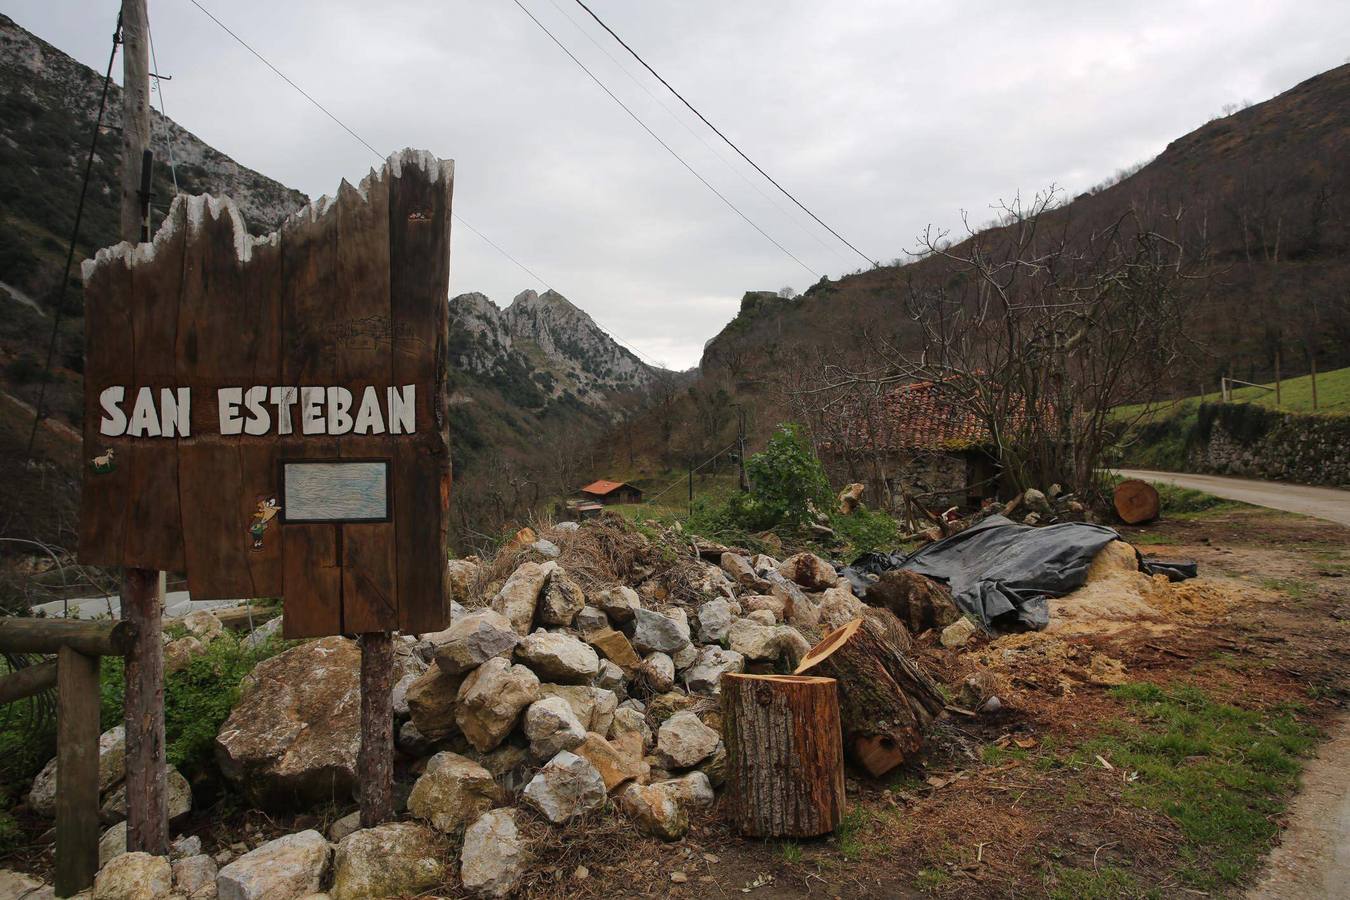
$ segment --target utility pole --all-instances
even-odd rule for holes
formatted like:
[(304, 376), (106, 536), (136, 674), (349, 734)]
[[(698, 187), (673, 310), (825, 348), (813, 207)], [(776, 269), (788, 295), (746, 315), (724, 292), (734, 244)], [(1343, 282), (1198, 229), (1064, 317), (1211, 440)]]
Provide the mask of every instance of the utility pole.
[[(151, 569), (125, 568), (120, 595), (122, 618), (135, 627), (135, 641), (125, 660), (125, 698), (124, 702), (127, 829), (127, 849), (158, 855), (168, 854), (168, 824), (165, 773), (164, 676), (161, 621), (165, 584), (164, 573)], [(123, 239), (134, 244), (149, 240), (150, 178), (150, 104), (147, 0), (123, 0), (123, 94), (120, 234)]]

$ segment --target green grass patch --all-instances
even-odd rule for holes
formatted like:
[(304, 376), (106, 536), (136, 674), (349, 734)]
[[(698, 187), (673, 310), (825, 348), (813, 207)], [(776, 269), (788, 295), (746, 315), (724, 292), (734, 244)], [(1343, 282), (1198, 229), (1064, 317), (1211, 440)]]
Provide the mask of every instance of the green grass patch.
[[(1257, 387), (1237, 387), (1231, 392), (1232, 402), (1240, 403), (1247, 402), (1287, 412), (1314, 412), (1312, 401), (1312, 378), (1307, 375), (1283, 380), (1280, 387), (1280, 402), (1277, 407), (1273, 382), (1266, 385), (1267, 390)], [(1190, 413), (1193, 417), (1201, 402), (1215, 403), (1222, 399), (1216, 392), (1159, 403), (1122, 406), (1113, 411), (1113, 417), (1122, 421), (1131, 420), (1142, 414), (1149, 420)], [(1350, 367), (1317, 374), (1318, 405), (1316, 412), (1325, 414), (1350, 415)]]
[(848, 861), (860, 859), (873, 849), (872, 828), (880, 819), (881, 815), (878, 811), (854, 804), (845, 814), (836, 831), (836, 837), (840, 854)]
[(803, 857), (803, 851), (799, 844), (795, 842), (786, 840), (779, 843), (779, 853), (786, 864), (795, 864), (800, 863)]
[(951, 874), (941, 869), (931, 868), (924, 868), (919, 870), (914, 879), (915, 888), (924, 892), (931, 892), (939, 890), (949, 885), (952, 880)]
[(1304, 599), (1315, 593), (1317, 589), (1315, 585), (1309, 582), (1298, 579), (1288, 578), (1267, 578), (1260, 582), (1261, 586), (1266, 589), (1283, 593), (1294, 599)]
[(1063, 866), (1054, 866), (1049, 880), (1048, 895), (1053, 900), (1115, 900), (1119, 898), (1160, 898), (1164, 896), (1158, 889), (1145, 890), (1130, 873), (1117, 867), (1103, 866), (1093, 869), (1086, 869)]
[(1066, 761), (1071, 765), (1092, 766), (1099, 754), (1120, 771), (1138, 774), (1124, 794), (1129, 801), (1168, 816), (1180, 830), (1183, 840), (1179, 847), (1180, 864), (1177, 873), (1184, 883), (1201, 890), (1216, 890), (1235, 884), (1260, 861), (1279, 832), (1274, 819), (1285, 809), (1287, 796), (1295, 789), (1302, 761), (1316, 745), (1316, 731), (1294, 719), (1295, 709), (1249, 710), (1218, 702), (1192, 686), (1133, 683), (1114, 688), (1111, 694), (1124, 701), (1140, 721), (1109, 722), (1104, 734), (1081, 745)]

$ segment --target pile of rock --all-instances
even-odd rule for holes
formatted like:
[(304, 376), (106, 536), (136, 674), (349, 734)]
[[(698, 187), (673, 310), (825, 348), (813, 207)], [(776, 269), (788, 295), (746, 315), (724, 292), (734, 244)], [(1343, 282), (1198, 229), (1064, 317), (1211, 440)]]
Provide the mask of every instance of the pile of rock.
[[(646, 834), (673, 841), (688, 832), (690, 817), (712, 806), (724, 780), (727, 753), (721, 735), (719, 680), (726, 672), (788, 672), (821, 635), (866, 611), (827, 561), (807, 553), (784, 559), (700, 546), (700, 555), (682, 563), (679, 590), (650, 576), (627, 584), (596, 584), (568, 573), (568, 534), (561, 531), (511, 551), (524, 561), (493, 585), (486, 565), (464, 560), (451, 562), (455, 601), (447, 630), (397, 641), (400, 671), (393, 697), (400, 779), (396, 795), (408, 820), (361, 830), (356, 813), (337, 822), (326, 836), (310, 830), (204, 857), (219, 871), (173, 862), (167, 881), (172, 891), (194, 897), (290, 897), (325, 888), (333, 898), (413, 895), (447, 881), (458, 846), (459, 877), (468, 893), (501, 897), (517, 889), (532, 860), (524, 819), (542, 819), (560, 828), (618, 810)], [(216, 737), (221, 771), (250, 799), (263, 807), (302, 809), (355, 796), (359, 739), (359, 650), (353, 641), (336, 637), (306, 642), (260, 664), (245, 682), (240, 701)], [(111, 886), (119, 870), (154, 865), (131, 853), (110, 857), (94, 897), (120, 897)], [(160, 885), (163, 872), (136, 871), (142, 883)]]

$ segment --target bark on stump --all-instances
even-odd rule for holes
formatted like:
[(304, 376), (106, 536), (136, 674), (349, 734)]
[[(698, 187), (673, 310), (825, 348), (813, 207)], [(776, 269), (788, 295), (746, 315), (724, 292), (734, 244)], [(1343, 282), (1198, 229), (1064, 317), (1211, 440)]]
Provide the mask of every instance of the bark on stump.
[(1117, 484), (1113, 494), (1113, 505), (1119, 517), (1127, 524), (1139, 524), (1157, 519), (1160, 509), (1160, 500), (1158, 492), (1152, 485), (1137, 479), (1129, 479)]
[(839, 703), (834, 679), (810, 676), (726, 674), (721, 679), (724, 736), (728, 754), (728, 807), (739, 833), (755, 837), (814, 837), (831, 832), (840, 824), (845, 808), (845, 799)]
[(875, 778), (893, 769), (921, 747), (924, 734), (945, 703), (935, 684), (889, 639), (886, 628), (874, 617), (857, 618), (829, 634), (804, 657), (795, 673), (826, 676), (837, 680), (844, 747), (850, 758)]

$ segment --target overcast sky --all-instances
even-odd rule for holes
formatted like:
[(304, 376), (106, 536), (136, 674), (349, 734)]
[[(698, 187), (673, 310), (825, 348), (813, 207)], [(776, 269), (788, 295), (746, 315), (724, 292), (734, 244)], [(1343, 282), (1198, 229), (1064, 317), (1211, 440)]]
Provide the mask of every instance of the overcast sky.
[[(1264, 100), (1347, 60), (1350, 6), (1345, 0), (1187, 0), (923, 3), (874, 0), (588, 0), (588, 4), (715, 124), (813, 211), (874, 259), (890, 260), (913, 248), (924, 224), (952, 225), (964, 209), (983, 222), (998, 199), (1056, 184), (1073, 193), (1159, 151), (1233, 102)], [(648, 359), (680, 369), (697, 364), (702, 345), (734, 315), (744, 290), (808, 287), (817, 278), (756, 232), (647, 135), (510, 0), (199, 0), (238, 34), (382, 153), (413, 145), (457, 161), (455, 211)], [(149, 9), (169, 115), (220, 151), (315, 198), (365, 174), (373, 156), (185, 0), (151, 0)], [(735, 157), (570, 0), (520, 0), (698, 172), (814, 272), (836, 277), (865, 263), (811, 222)], [(5, 0), (6, 11), (20, 24), (101, 72), (118, 4), (113, 0)], [(481, 291), (501, 305), (536, 282), (469, 231), (455, 226), (450, 293)]]

